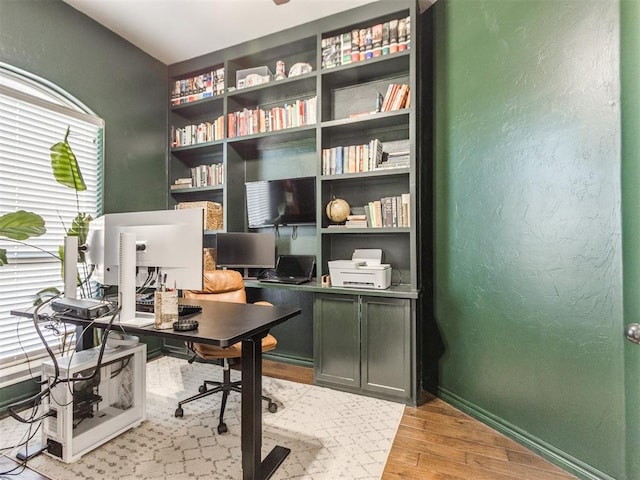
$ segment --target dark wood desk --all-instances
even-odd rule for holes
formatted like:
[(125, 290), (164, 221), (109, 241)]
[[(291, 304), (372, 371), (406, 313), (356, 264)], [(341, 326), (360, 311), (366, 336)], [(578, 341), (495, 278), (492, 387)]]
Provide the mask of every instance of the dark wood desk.
[[(268, 306), (189, 299), (184, 303), (202, 305), (202, 312), (190, 319), (199, 321), (199, 329), (182, 333), (171, 330), (157, 330), (153, 326), (143, 327), (126, 326), (115, 322), (110, 326), (111, 330), (123, 330), (129, 333), (152, 336), (165, 337), (226, 347), (242, 341), (241, 441), (243, 480), (269, 479), (291, 450), (277, 445), (262, 461), (261, 457), (262, 437), (262, 408), (261, 403), (262, 381), (262, 354), (261, 341), (271, 328), (301, 313), (301, 309), (296, 307)], [(109, 328), (109, 318), (92, 322), (66, 316), (60, 319), (71, 324), (101, 328)], [(12, 311), (12, 315), (31, 316), (25, 311)]]

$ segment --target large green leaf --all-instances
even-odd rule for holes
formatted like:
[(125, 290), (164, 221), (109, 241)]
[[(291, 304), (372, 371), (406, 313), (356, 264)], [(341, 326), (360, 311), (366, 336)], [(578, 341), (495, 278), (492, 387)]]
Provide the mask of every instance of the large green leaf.
[(19, 211), (10, 213), (0, 216), (0, 237), (6, 237), (15, 240), (23, 241), (29, 238), (43, 235), (46, 231), (44, 218), (34, 213), (21, 210)]
[(2, 266), (7, 265), (8, 261), (6, 254), (6, 249), (4, 249), (0, 248), (0, 266)]
[[(71, 228), (66, 231), (67, 236), (78, 236), (78, 245), (81, 246), (86, 243), (86, 241), (89, 229), (90, 223), (93, 220), (92, 215), (80, 212), (76, 216), (73, 220)], [(78, 252), (78, 262), (85, 262), (85, 256), (84, 252)], [(64, 257), (64, 247), (59, 245), (59, 255), (62, 260)]]
[(71, 229), (67, 233), (67, 235), (78, 236), (78, 241), (79, 245), (86, 243), (86, 240), (89, 229), (90, 223), (93, 219), (91, 215), (81, 212), (74, 218)]
[(85, 191), (87, 187), (84, 181), (78, 164), (75, 156), (67, 140), (69, 133), (69, 129), (67, 129), (64, 140), (55, 144), (50, 148), (51, 154), (51, 163), (54, 177), (58, 183), (68, 187), (73, 188), (77, 191)]

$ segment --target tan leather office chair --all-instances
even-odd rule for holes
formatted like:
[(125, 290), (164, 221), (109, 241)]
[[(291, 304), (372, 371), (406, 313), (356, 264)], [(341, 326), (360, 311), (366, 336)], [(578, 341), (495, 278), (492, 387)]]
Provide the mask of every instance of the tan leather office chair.
[[(224, 421), (224, 413), (228, 395), (230, 391), (241, 392), (241, 381), (231, 382), (230, 377), (230, 370), (229, 359), (241, 358), (241, 342), (225, 348), (212, 345), (196, 343), (187, 344), (194, 354), (189, 360), (189, 364), (197, 360), (214, 363), (223, 362), (223, 382), (206, 380), (199, 388), (200, 393), (179, 402), (175, 413), (175, 417), (183, 417), (182, 405), (218, 392), (222, 392), (222, 400), (219, 419), (218, 433), (227, 433), (227, 427)], [(203, 291), (184, 291), (184, 297), (198, 299), (242, 303), (246, 303), (246, 293), (243, 278), (239, 272), (232, 270), (213, 270), (204, 272)], [(277, 339), (268, 333), (262, 340), (262, 352), (269, 351), (276, 347)], [(277, 404), (268, 397), (262, 395), (262, 399), (268, 402), (268, 410), (273, 413), (277, 411)], [(272, 305), (267, 302), (256, 302), (255, 304)]]

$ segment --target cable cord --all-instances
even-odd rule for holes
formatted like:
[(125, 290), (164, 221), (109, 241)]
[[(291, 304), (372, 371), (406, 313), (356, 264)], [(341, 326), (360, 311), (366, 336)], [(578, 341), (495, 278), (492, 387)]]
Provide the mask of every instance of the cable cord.
[[(91, 375), (84, 377), (77, 377), (61, 379), (58, 363), (54, 353), (48, 345), (39, 327), (39, 312), (42, 307), (54, 299), (53, 298), (37, 306), (33, 316), (35, 328), (43, 343), (47, 352), (52, 360), (54, 367), (54, 372), (53, 381), (51, 377), (35, 382), (41, 386), (48, 382), (48, 387), (37, 394), (27, 399), (15, 403), (8, 406), (7, 410), (10, 416), (20, 422), (25, 423), (32, 423), (53, 414), (48, 412), (35, 420), (26, 420), (19, 416), (17, 410), (18, 410), (31, 404), (35, 406), (39, 404), (44, 396), (50, 393), (51, 389), (59, 383), (70, 383), (91, 380), (99, 374), (106, 345), (106, 340), (108, 333), (119, 310), (113, 313), (107, 327), (103, 331), (98, 359)], [(94, 322), (91, 322), (85, 329), (92, 326)]]

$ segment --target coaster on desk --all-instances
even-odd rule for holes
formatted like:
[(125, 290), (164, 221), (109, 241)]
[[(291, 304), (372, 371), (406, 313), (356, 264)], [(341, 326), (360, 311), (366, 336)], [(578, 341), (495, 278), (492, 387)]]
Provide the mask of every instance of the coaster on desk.
[(174, 331), (187, 331), (194, 330), (198, 328), (199, 322), (196, 320), (186, 320), (182, 321), (178, 321), (173, 323), (173, 327)]

